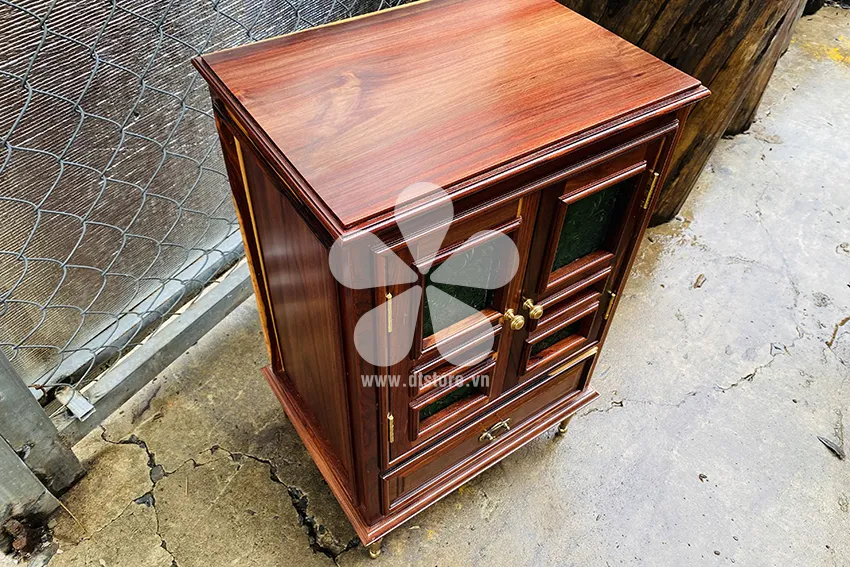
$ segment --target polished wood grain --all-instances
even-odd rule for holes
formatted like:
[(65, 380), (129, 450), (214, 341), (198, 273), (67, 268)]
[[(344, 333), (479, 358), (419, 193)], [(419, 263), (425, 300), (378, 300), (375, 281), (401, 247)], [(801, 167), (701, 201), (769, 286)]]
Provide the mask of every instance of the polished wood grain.
[(348, 476), (353, 468), (349, 419), (349, 407), (345, 377), (337, 283), (330, 271), (326, 250), (299, 219), (291, 204), (282, 194), (250, 148), (240, 146), (245, 165), (245, 177), (249, 191), (248, 197), (252, 205), (251, 211), (258, 238), (262, 243), (263, 264), (273, 316), (273, 322), (283, 355), (283, 369), (320, 427), (320, 431), (334, 449)]
[[(537, 383), (491, 413), (458, 430), (437, 448), (432, 448), (401, 466), (385, 477), (387, 488), (387, 512), (404, 507), (431, 492), (438, 492), (444, 489), (442, 483), (449, 479), (454, 480), (475, 456), (491, 454), (499, 450), (500, 446), (523, 434), (533, 422), (549, 409), (563, 404), (565, 399), (578, 398), (583, 375), (590, 365), (588, 360), (567, 371)], [(495, 424), (506, 419), (510, 419), (511, 429), (499, 429), (499, 436), (490, 441), (480, 439), (481, 435)]]
[[(488, 403), (498, 398), (502, 390), (501, 378), (511, 342), (509, 328), (499, 325), (501, 314), (518, 301), (522, 281), (517, 277), (506, 287), (496, 290), (494, 304), (483, 312), (489, 321), (473, 326), (460, 322), (429, 337), (423, 338), (421, 333), (425, 302), (420, 303), (418, 312), (414, 316), (419, 322), (412, 356), (401, 361), (390, 370), (390, 374), (406, 377), (417, 374), (417, 370), (439, 357), (437, 342), (445, 344), (444, 351), (448, 351), (477, 340), (483, 334), (492, 334), (490, 328), (495, 325), (499, 335), (492, 354), (494, 371), (488, 372), (489, 382), (478, 397), (461, 406), (449, 408), (433, 419), (429, 427), (419, 428), (417, 404), (412, 395), (418, 389), (393, 388), (390, 393), (390, 408), (396, 418), (399, 434), (391, 448), (388, 466), (396, 465), (425, 441), (452, 424), (459, 424), (481, 413)], [(518, 247), (528, 240), (533, 228), (521, 213), (520, 198), (498, 206), (479, 209), (454, 220), (435, 259), (435, 266), (459, 249), (470, 246), (469, 238), (479, 232), (485, 230), (502, 233), (512, 238)], [(413, 258), (409, 250), (397, 249), (401, 258), (412, 265)], [(396, 296), (403, 292), (410, 284), (391, 286), (390, 291)], [(535, 200), (530, 201), (526, 214), (536, 213)], [(520, 252), (522, 271), (527, 254)], [(416, 285), (424, 286), (424, 274)], [(415, 249), (416, 240), (406, 246)], [(483, 323), (489, 328), (481, 328)], [(434, 428), (437, 423), (442, 428)]]
[(447, 188), (469, 177), (680, 94), (699, 89), (699, 83), (551, 0), (433, 0), (410, 7), (205, 56), (204, 62), (223, 89), (227, 90), (303, 179), (315, 197), (343, 227), (350, 227), (391, 210), (399, 193), (412, 182), (427, 181)]
[(238, 143), (233, 126), (216, 115), (216, 123), (220, 136), (226, 169), (231, 183), (234, 206), (243, 241), (245, 254), (250, 270), (254, 292), (258, 302), (258, 311), (272, 368), (282, 370), (282, 357), (275, 328), (272, 324), (271, 302), (268, 293), (265, 276), (261, 262), (262, 255), (254, 228), (246, 186), (244, 162), (241, 158), (241, 153), (237, 148)]
[[(589, 382), (612, 319), (601, 316), (611, 304), (608, 291), (621, 292), (658, 195), (641, 208), (653, 173), (665, 174), (690, 106), (708, 93), (695, 81), (654, 60), (550, 0), (434, 0), (424, 3), (195, 60), (210, 85), (215, 115), (272, 362), (264, 372), (268, 382), (364, 545), (371, 543), (597, 397)], [(354, 225), (380, 237), (387, 247), (376, 255), (364, 250), (348, 261), (352, 269), (374, 274), (387, 269), (386, 255), (392, 253), (421, 274), (414, 251), (445, 226), (428, 226), (407, 243), (390, 214), (396, 193), (419, 176), (449, 186), (455, 214), (436, 255), (436, 263), (476, 244), (469, 238), (483, 230), (499, 231), (515, 240), (521, 262), (514, 280), (495, 292), (484, 321), (457, 323), (424, 338), (422, 305), (409, 315), (417, 325), (409, 355), (392, 368), (376, 368), (360, 357), (354, 343), (355, 325), (363, 315), (416, 283), (353, 291), (335, 282), (327, 262), (334, 238), (358, 239)], [(629, 200), (603, 248), (552, 273), (552, 261), (565, 210), (585, 196), (625, 180)], [(488, 386), (477, 386), (472, 396), (421, 420), (421, 410), (459, 386), (435, 380), (408, 386), (406, 376), (458, 374), (470, 381), (479, 373), (491, 374)], [(521, 303), (527, 296), (545, 307), (545, 316), (516, 331), (501, 323), (502, 312), (510, 308), (525, 316)], [(459, 354), (492, 337), (491, 353), (464, 370), (444, 358), (445, 347)], [(576, 320), (578, 331), (532, 357), (530, 348)], [(364, 382), (363, 376), (398, 374), (406, 381), (399, 387)], [(481, 434), (510, 417), (512, 426), (489, 438)], [(426, 198), (411, 214), (427, 214), (435, 204)], [(399, 338), (380, 337), (379, 346)]]

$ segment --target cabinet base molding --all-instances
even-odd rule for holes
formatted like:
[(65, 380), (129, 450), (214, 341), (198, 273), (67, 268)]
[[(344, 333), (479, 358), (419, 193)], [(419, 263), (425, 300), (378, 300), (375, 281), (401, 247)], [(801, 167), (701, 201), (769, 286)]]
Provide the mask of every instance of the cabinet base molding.
[(285, 372), (274, 372), (269, 366), (263, 369), (265, 377), (283, 407), (286, 414), (332, 491), (361, 541), (368, 548), (371, 557), (373, 544), (378, 544), (378, 551), (383, 537), (412, 517), (448, 495), (479, 474), (490, 468), (557, 424), (571, 419), (573, 415), (598, 397), (598, 393), (592, 389), (581, 391), (547, 409), (521, 429), (515, 430), (513, 435), (498, 447), (497, 451), (488, 452), (468, 463), (428, 495), (372, 524), (367, 523), (352, 501), (348, 490), (337, 475), (338, 464), (334, 459), (327, 443), (313, 433), (316, 429), (306, 409), (300, 404), (298, 395), (289, 387)]

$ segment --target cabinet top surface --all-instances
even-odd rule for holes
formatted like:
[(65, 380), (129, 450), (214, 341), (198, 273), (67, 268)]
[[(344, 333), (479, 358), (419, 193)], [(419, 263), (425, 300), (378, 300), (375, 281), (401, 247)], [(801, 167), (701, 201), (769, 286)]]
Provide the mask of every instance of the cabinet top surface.
[(216, 92), (244, 108), (248, 129), (268, 138), (272, 152), (283, 157), (301, 176), (299, 191), (337, 226), (346, 229), (391, 212), (400, 193), (412, 183), (429, 182), (447, 188), (536, 151), (700, 88), (700, 83), (552, 0), (432, 0), (204, 56), (195, 63)]

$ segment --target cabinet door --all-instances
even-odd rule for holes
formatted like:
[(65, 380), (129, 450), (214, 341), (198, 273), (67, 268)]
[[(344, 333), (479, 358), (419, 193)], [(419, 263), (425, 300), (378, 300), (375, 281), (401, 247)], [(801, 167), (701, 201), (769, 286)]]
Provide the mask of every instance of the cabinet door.
[(531, 310), (536, 309), (535, 317), (514, 339), (511, 354), (512, 361), (505, 379), (506, 390), (542, 375), (599, 344), (618, 292), (625, 279), (625, 273), (646, 222), (664, 150), (672, 139), (670, 135), (612, 155), (608, 160), (542, 190), (539, 211), (523, 288), (523, 314), (530, 319)]
[[(448, 227), (434, 227), (389, 249), (417, 274), (417, 282), (382, 287), (378, 292), (391, 311), (393, 324), (408, 327), (411, 320), (416, 323), (408, 356), (385, 370), (390, 379), (385, 387), (388, 427), (393, 431), (386, 464), (392, 465), (422, 444), (473, 416), (501, 393), (514, 331), (503, 315), (510, 309), (518, 312), (520, 293), (533, 227), (526, 219), (536, 215), (537, 194), (481, 207), (455, 218)], [(422, 300), (393, 302), (417, 286)], [(389, 339), (407, 342), (411, 339), (394, 330)], [(435, 231), (442, 241), (438, 247), (427, 241)], [(423, 256), (421, 248), (436, 249), (436, 253)], [(514, 251), (506, 252), (506, 244)]]

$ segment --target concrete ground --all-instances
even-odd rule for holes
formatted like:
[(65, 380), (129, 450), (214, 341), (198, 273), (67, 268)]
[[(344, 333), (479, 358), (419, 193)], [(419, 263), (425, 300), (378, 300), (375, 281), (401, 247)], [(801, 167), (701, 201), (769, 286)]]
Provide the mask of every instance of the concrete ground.
[[(383, 565), (571, 565), (592, 566), (639, 565), (850, 566), (850, 461), (839, 461), (816, 437), (820, 435), (844, 445), (844, 416), (850, 416), (850, 118), (850, 11), (829, 7), (803, 21), (767, 92), (757, 122), (747, 134), (722, 141), (679, 220), (649, 231), (594, 380), (602, 398), (574, 419), (568, 437), (556, 441), (551, 431), (390, 534), (384, 544)], [(76, 448), (91, 472), (62, 499), (78, 522), (63, 512), (52, 523), (59, 548), (49, 567), (170, 567), (360, 565), (369, 563), (353, 532), (258, 371), (267, 361), (255, 305), (250, 299)], [(706, 277), (702, 287), (693, 286), (700, 273)]]

